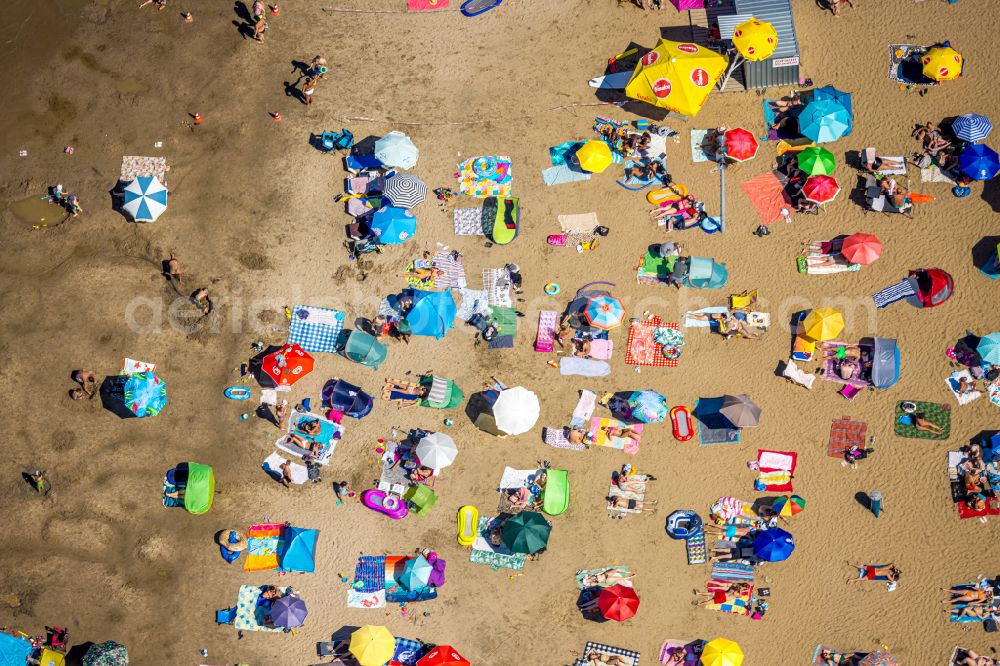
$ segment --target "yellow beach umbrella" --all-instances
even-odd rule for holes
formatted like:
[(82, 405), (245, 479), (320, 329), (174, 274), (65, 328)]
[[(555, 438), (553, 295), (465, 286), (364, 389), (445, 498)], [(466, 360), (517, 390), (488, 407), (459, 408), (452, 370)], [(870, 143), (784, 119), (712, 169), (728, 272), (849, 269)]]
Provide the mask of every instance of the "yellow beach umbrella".
[(582, 145), (576, 152), (576, 156), (581, 168), (586, 171), (594, 173), (599, 173), (603, 171), (612, 164), (612, 156), (610, 148), (607, 143), (601, 140), (589, 140)]
[(737, 643), (731, 640), (723, 638), (716, 638), (705, 645), (702, 652), (701, 659), (702, 666), (741, 666), (745, 656)]
[(778, 37), (775, 29), (771, 23), (765, 22), (752, 18), (735, 27), (733, 35), (733, 43), (741, 55), (748, 61), (763, 61), (773, 54), (778, 44)]
[(382, 626), (365, 625), (352, 633), (349, 646), (349, 651), (358, 661), (361, 666), (382, 666), (393, 657), (395, 650), (395, 639), (386, 627)]
[(826, 341), (835, 338), (843, 329), (845, 325), (843, 315), (838, 311), (828, 307), (822, 307), (811, 310), (803, 322), (803, 332), (805, 336), (816, 341)]
[(962, 71), (963, 61), (963, 56), (951, 47), (935, 47), (928, 50), (920, 60), (923, 67), (923, 74), (927, 77), (936, 81), (942, 81), (951, 80), (959, 77)]
[(729, 61), (728, 57), (693, 43), (677, 42), (661, 39), (653, 50), (643, 56), (625, 89), (626, 96), (687, 116), (694, 116), (700, 111), (713, 87), (726, 70)]

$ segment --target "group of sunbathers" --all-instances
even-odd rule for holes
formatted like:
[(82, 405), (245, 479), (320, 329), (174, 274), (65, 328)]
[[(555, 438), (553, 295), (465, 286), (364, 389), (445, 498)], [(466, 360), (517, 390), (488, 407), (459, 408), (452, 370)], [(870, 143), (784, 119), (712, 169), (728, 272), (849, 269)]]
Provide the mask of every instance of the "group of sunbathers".
[(913, 138), (921, 142), (922, 152), (912, 154), (915, 161), (921, 168), (936, 164), (943, 172), (953, 174), (958, 180), (966, 180), (959, 169), (959, 156), (966, 143), (952, 136), (946, 136), (946, 132), (939, 126), (931, 122), (925, 124), (916, 126), (912, 133)]
[(719, 328), (719, 333), (727, 340), (735, 336), (751, 339), (756, 339), (760, 337), (758, 333), (753, 332), (747, 324), (746, 319), (747, 312), (743, 310), (733, 310), (728, 312), (716, 313), (708, 313), (693, 311), (688, 311), (683, 315), (685, 319), (691, 319), (703, 321), (716, 322)]
[(998, 585), (996, 581), (984, 579), (979, 582), (940, 589), (949, 593), (949, 598), (942, 601), (942, 604), (949, 604), (945, 612), (953, 614), (956, 619), (968, 619), (987, 620), (1000, 613), (1000, 598), (998, 598)]
[(650, 219), (656, 221), (665, 220), (666, 231), (687, 229), (699, 225), (707, 215), (704, 209), (704, 204), (696, 199), (693, 195), (685, 194), (676, 198), (660, 202), (657, 207), (649, 211)]
[(981, 511), (987, 507), (988, 499), (994, 495), (996, 482), (1000, 482), (1000, 461), (992, 460), (988, 463), (984, 460), (982, 448), (977, 442), (962, 448), (968, 457), (957, 466), (959, 478), (966, 496), (965, 501), (967, 506), (974, 511)]

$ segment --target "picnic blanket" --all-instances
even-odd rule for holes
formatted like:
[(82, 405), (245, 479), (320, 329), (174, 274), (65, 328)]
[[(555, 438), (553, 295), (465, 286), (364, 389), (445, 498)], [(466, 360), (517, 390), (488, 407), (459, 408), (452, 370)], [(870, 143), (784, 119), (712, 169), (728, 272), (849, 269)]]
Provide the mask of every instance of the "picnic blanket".
[(977, 390), (966, 393), (959, 393), (959, 385), (960, 379), (965, 378), (970, 384), (974, 380), (971, 373), (967, 368), (960, 371), (953, 371), (949, 377), (945, 379), (945, 383), (951, 391), (960, 405), (965, 405), (977, 399), (982, 396), (982, 392)]
[(989, 486), (984, 486), (984, 490), (980, 495), (984, 497), (986, 504), (984, 508), (978, 511), (971, 509), (966, 501), (971, 491), (967, 490), (963, 484), (959, 474), (958, 467), (967, 459), (967, 455), (961, 451), (948, 451), (948, 472), (952, 498), (955, 503), (960, 519), (967, 519), (977, 517), (983, 517), (991, 515), (1000, 515), (1000, 499), (996, 498), (997, 487), (993, 485), (992, 479), (989, 482)]
[(638, 434), (640, 439), (644, 424), (636, 424), (628, 425), (623, 422), (613, 418), (602, 418), (596, 417), (591, 420), (591, 425), (589, 430), (593, 445), (621, 450), (631, 455), (638, 453), (639, 443), (630, 437), (612, 437), (607, 434), (606, 428), (631, 428)]
[(955, 180), (940, 169), (938, 165), (932, 164), (924, 168), (920, 169), (921, 182), (944, 183), (955, 185)]
[(737, 562), (718, 562), (712, 564), (712, 578), (716, 580), (735, 582), (754, 582), (754, 565)]
[(926, 87), (937, 85), (937, 82), (923, 75), (920, 57), (927, 52), (928, 47), (919, 45), (907, 44), (888, 44), (889, 60), (887, 77), (891, 80), (907, 85)]
[(694, 163), (699, 163), (713, 161), (715, 160), (703, 150), (703, 145), (706, 137), (710, 130), (704, 129), (692, 129), (690, 133), (690, 138), (691, 158)]
[(498, 546), (493, 546), (488, 539), (495, 520), (481, 516), (479, 520), (477, 535), (473, 543), (470, 555), (470, 562), (487, 565), (496, 570), (502, 567), (518, 571), (522, 570), (526, 559), (525, 554), (515, 554), (502, 544)]
[[(643, 511), (638, 508), (633, 509), (626, 507), (614, 506), (614, 500), (619, 497), (640, 502), (644, 501), (644, 492), (642, 493), (622, 490), (612, 477), (607, 497), (607, 510), (612, 513), (627, 514), (639, 514)], [(647, 481), (648, 477), (645, 475), (633, 475), (629, 477), (630, 480)]]
[[(459, 192), (464, 195), (480, 198), (495, 197), (512, 197), (512, 163), (509, 156), (478, 156), (467, 159), (458, 166), (458, 170), (455, 174), (458, 184)], [(484, 165), (489, 171), (488, 175), (484, 175)]]
[(167, 164), (167, 157), (145, 156), (122, 156), (120, 180), (124, 182), (130, 182), (141, 176), (154, 176), (166, 187), (165, 175), (170, 168)]
[[(236, 630), (247, 631), (280, 633), (286, 630), (279, 627), (264, 627), (268, 605), (257, 605), (262, 591), (261, 586), (242, 585), (239, 590), (236, 605), (236, 615), (233, 625)], [(286, 587), (279, 588), (283, 595), (288, 594), (291, 588)]]
[(599, 588), (610, 587), (616, 584), (620, 584), (628, 587), (632, 587), (631, 580), (626, 579), (624, 580), (599, 581), (594, 585), (590, 585), (586, 582), (587, 576), (592, 576), (596, 577), (600, 574), (607, 572), (616, 571), (624, 573), (630, 573), (630, 568), (626, 565), (615, 565), (606, 567), (580, 570), (576, 571), (575, 577), (577, 588), (581, 591), (595, 587)]
[(589, 377), (597, 377), (608, 376), (611, 371), (610, 365), (604, 361), (600, 360), (588, 359), (580, 357), (564, 357), (560, 359), (560, 374), (565, 375), (577, 375)]
[(636, 279), (638, 284), (653, 286), (658, 285), (668, 285), (676, 261), (675, 257), (664, 258), (647, 250), (642, 256), (634, 267), (636, 271)]
[(741, 440), (741, 434), (739, 429), (733, 427), (731, 423), (720, 414), (718, 410), (722, 407), (723, 398), (700, 398), (696, 401), (695, 408), (692, 414), (698, 424), (699, 445), (706, 446), (725, 444), (738, 444)]
[(460, 302), (456, 312), (456, 318), (466, 322), (476, 314), (481, 314), (487, 317), (490, 313), (489, 306), (489, 292), (486, 290), (474, 290), (466, 288), (458, 288)]
[(585, 181), (591, 179), (591, 174), (576, 170), (565, 164), (563, 164), (542, 170), (542, 178), (545, 185), (550, 186), (567, 183)]
[(554, 428), (552, 427), (543, 427), (543, 441), (547, 444), (555, 448), (567, 450), (581, 451), (586, 449), (589, 446), (585, 443), (575, 444), (569, 441), (568, 436), (569, 428), (561, 427)]
[(467, 286), (466, 274), (464, 265), (460, 259), (456, 259), (449, 250), (441, 250), (435, 253), (432, 262), (435, 267), (443, 271), (443, 275), (437, 278), (436, 283), (438, 287), (446, 289), (461, 289)]
[[(950, 436), (951, 418), (951, 410), (949, 405), (929, 402), (909, 401), (899, 401), (895, 408), (894, 431), (897, 436), (908, 438), (934, 440), (945, 440)], [(943, 429), (943, 433), (939, 435), (917, 429), (914, 424), (903, 424), (898, 419), (905, 414), (901, 406), (904, 402), (913, 402), (916, 406), (915, 414)]]
[(767, 225), (783, 218), (782, 209), (792, 209), (790, 200), (784, 191), (784, 186), (773, 171), (769, 171), (761, 175), (741, 183), (741, 187), (745, 192), (763, 224)]
[(769, 492), (791, 492), (793, 488), (792, 480), (797, 462), (797, 453), (793, 452), (759, 449), (757, 458), (759, 475), (758, 480), (764, 486), (763, 490)]
[(278, 553), (282, 535), (285, 526), (281, 523), (264, 523), (250, 526), (247, 532), (246, 556), (243, 569), (248, 572), (256, 572), (272, 570), (279, 568)]
[(635, 319), (630, 322), (627, 339), (625, 363), (629, 365), (655, 367), (677, 367), (678, 359), (668, 359), (663, 355), (664, 345), (654, 342), (654, 333), (656, 328), (667, 328), (680, 329), (676, 323), (664, 322), (658, 317), (655, 316), (649, 319), (641, 320)]
[(865, 447), (868, 423), (861, 421), (852, 421), (849, 416), (844, 416), (839, 419), (834, 419), (831, 425), (830, 436), (828, 442), (828, 456), (843, 459), (845, 451), (852, 446)]
[(482, 223), (482, 208), (456, 208), (453, 212), (453, 216), (454, 232), (456, 236), (485, 236)]
[(599, 224), (598, 218), (595, 212), (588, 213), (565, 215), (560, 215), (557, 217), (561, 230), (565, 233), (590, 234)]
[(510, 275), (506, 268), (498, 268), (494, 269), (483, 269), (482, 276), (484, 287), (487, 292), (487, 302), (490, 306), (513, 307), (513, 302), (510, 289), (511, 285), (510, 279)]
[(596, 661), (587, 658), (587, 655), (593, 655), (603, 663), (610, 663), (608, 660), (612, 657), (616, 656), (620, 659), (615, 662), (618, 666), (638, 666), (640, 657), (640, 653), (636, 651), (626, 649), (593, 642), (587, 642), (583, 651), (584, 657), (575, 661), (573, 666), (589, 666)]
[(292, 309), (291, 319), (289, 325), (288, 344), (298, 344), (304, 351), (336, 353), (338, 340), (343, 330), (346, 316), (345, 312), (332, 309), (301, 305), (295, 305)]
[(753, 592), (754, 586), (751, 584), (748, 589), (737, 594), (727, 594), (725, 603), (711, 603), (703, 605), (702, 607), (714, 611), (739, 615), (749, 616), (752, 608)]

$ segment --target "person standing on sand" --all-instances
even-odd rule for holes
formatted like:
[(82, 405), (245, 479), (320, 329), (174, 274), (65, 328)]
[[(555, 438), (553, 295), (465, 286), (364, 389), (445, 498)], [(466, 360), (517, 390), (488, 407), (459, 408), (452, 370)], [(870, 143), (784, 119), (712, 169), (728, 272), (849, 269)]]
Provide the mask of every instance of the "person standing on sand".
[(71, 391), (71, 396), (75, 400), (81, 399), (86, 395), (90, 400), (97, 394), (97, 387), (96, 376), (94, 372), (86, 369), (72, 371), (71, 379), (82, 386)]
[(178, 260), (172, 252), (166, 263), (167, 270), (165, 272), (165, 276), (169, 279), (180, 279), (183, 274)]
[(327, 61), (324, 57), (317, 55), (312, 61), (306, 75), (310, 77), (321, 78), (326, 78), (326, 74), (328, 70)]
[(78, 197), (71, 194), (66, 197), (66, 206), (72, 218), (76, 218), (82, 210)]
[(304, 102), (307, 106), (312, 104), (312, 100), (315, 89), (316, 81), (317, 83), (319, 77), (310, 75), (306, 77), (302, 85), (301, 91), (302, 93)]

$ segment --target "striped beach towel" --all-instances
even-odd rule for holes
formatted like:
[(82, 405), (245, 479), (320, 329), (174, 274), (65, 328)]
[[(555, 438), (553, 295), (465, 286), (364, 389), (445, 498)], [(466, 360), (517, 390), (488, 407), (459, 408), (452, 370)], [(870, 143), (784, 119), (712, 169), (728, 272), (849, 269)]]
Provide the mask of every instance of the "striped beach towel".
[(510, 286), (511, 286), (509, 272), (504, 268), (497, 269), (484, 269), (482, 275), (484, 287), (488, 293), (488, 303), (490, 306), (513, 307), (513, 302), (511, 297)]
[(360, 556), (356, 565), (352, 588), (362, 593), (371, 593), (385, 589), (385, 556)]
[(712, 578), (719, 580), (737, 582), (754, 580), (754, 568), (752, 565), (736, 562), (719, 562), (712, 565)]
[(873, 300), (877, 308), (884, 308), (891, 304), (917, 294), (911, 278), (906, 278), (897, 283), (878, 292), (872, 295)]
[(458, 289), (465, 288), (467, 284), (465, 269), (464, 265), (460, 260), (456, 260), (450, 251), (438, 251), (434, 256), (433, 261), (433, 265), (445, 273), (436, 279), (436, 285), (441, 288), (446, 289)]
[(543, 438), (545, 443), (555, 448), (567, 450), (581, 451), (587, 448), (586, 444), (576, 444), (569, 442), (566, 428), (559, 428), (545, 427), (543, 430)]

